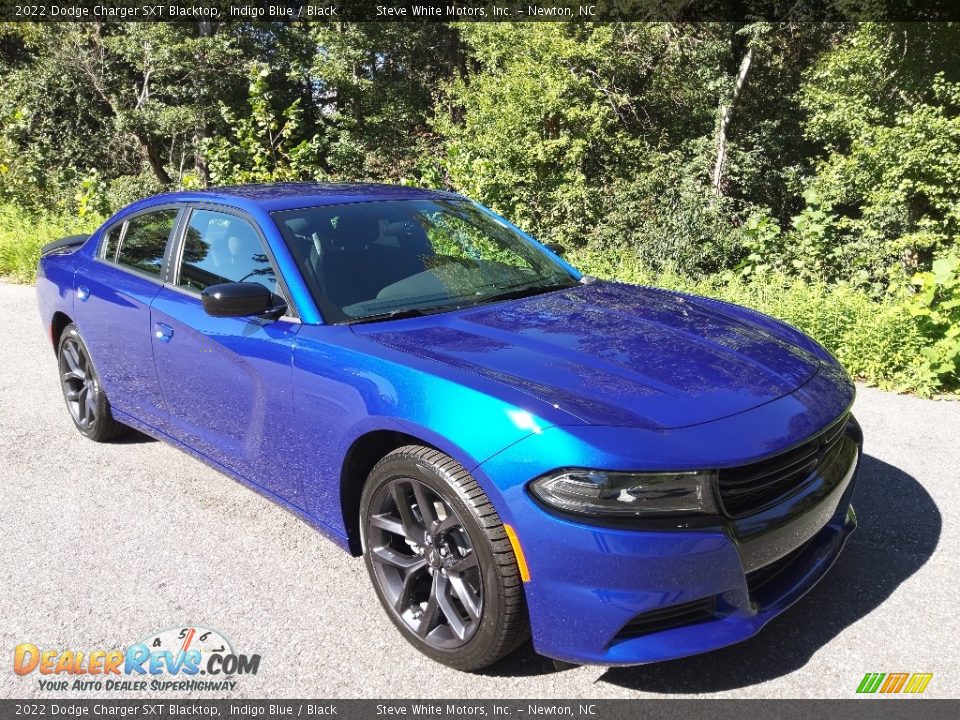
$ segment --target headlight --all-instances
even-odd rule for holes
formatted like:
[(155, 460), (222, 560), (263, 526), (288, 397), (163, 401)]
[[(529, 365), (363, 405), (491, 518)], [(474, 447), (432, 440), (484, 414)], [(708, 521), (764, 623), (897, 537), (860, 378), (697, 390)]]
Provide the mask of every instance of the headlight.
[(713, 491), (715, 471), (648, 473), (630, 473), (589, 470), (565, 470), (535, 480), (529, 486), (532, 493), (546, 505), (566, 512), (597, 516), (614, 516), (621, 517), (655, 515), (666, 513), (701, 513), (710, 514), (718, 512)]

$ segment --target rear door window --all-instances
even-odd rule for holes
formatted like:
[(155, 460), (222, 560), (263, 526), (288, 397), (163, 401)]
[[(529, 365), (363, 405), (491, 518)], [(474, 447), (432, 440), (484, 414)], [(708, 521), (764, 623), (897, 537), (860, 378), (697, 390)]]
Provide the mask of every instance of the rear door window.
[(150, 275), (159, 276), (161, 272), (166, 245), (175, 223), (178, 213), (178, 209), (171, 208), (135, 216), (129, 220), (118, 255), (117, 263)]
[(211, 285), (230, 282), (256, 282), (262, 284), (272, 293), (277, 293), (277, 277), (263, 244), (256, 230), (249, 222), (235, 215), (204, 209), (192, 210), (185, 237), (177, 282), (178, 286), (197, 291), (201, 291)]

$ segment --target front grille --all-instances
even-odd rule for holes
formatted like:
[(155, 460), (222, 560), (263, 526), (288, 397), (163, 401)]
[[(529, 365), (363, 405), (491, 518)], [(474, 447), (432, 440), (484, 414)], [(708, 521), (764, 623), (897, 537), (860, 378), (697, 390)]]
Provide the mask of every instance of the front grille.
[(815, 470), (823, 465), (833, 449), (838, 446), (843, 437), (848, 419), (846, 413), (826, 429), (801, 445), (781, 454), (759, 462), (733, 468), (720, 469), (718, 480), (718, 488), (723, 507), (727, 514), (733, 517), (740, 517), (760, 510), (801, 487), (805, 479)]
[(648, 634), (712, 619), (716, 609), (716, 597), (710, 597), (699, 600), (650, 611), (640, 614), (629, 621), (620, 631), (613, 640), (620, 640), (634, 638)]
[(806, 542), (783, 557), (753, 571), (746, 575), (747, 587), (751, 598), (765, 586), (778, 577), (792, 565), (809, 546), (812, 539)]

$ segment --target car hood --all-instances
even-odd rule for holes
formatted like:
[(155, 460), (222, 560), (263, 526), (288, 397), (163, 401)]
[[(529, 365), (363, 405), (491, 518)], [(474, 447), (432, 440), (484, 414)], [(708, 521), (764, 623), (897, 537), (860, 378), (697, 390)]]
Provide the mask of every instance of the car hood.
[(795, 391), (817, 372), (820, 360), (809, 350), (797, 344), (798, 336), (792, 331), (742, 309), (657, 289), (597, 281), (560, 291), (414, 319), (353, 326), (356, 332), (393, 348), (479, 374), (508, 385), (568, 413), (587, 424), (629, 426), (668, 429), (699, 424), (749, 410)]

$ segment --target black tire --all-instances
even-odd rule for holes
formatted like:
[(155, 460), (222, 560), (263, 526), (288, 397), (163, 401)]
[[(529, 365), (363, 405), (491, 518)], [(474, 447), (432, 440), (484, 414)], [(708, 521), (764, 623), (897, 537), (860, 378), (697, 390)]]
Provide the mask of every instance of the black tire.
[[(361, 533), (366, 567), (384, 610), (408, 641), (433, 660), (468, 672), (486, 667), (515, 651), (530, 635), (522, 581), (512, 547), (497, 512), (470, 474), (456, 461), (435, 449), (411, 445), (390, 452), (374, 467), (364, 487), (360, 505)], [(430, 517), (424, 518), (421, 501)]]
[(130, 428), (118, 422), (112, 416), (109, 402), (100, 382), (88, 350), (75, 324), (69, 324), (62, 332), (58, 347), (58, 364), (64, 399), (72, 420), (81, 434), (97, 442), (110, 441), (128, 432)]

